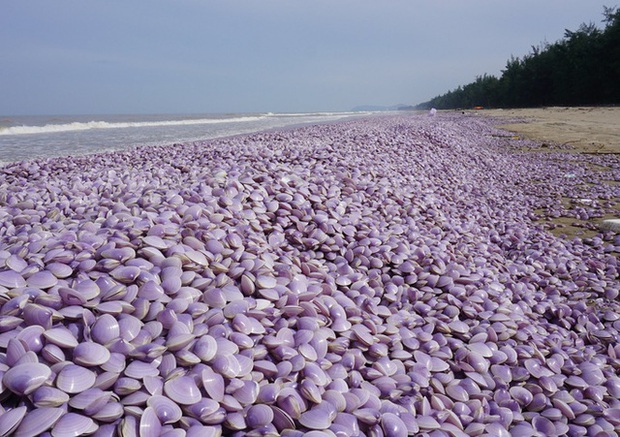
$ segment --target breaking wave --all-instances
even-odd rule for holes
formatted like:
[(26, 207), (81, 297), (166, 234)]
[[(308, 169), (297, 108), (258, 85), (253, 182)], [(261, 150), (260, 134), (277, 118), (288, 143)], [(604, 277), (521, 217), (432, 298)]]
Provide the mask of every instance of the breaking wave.
[(97, 129), (115, 129), (147, 127), (170, 126), (233, 123), (241, 123), (261, 120), (266, 116), (251, 116), (228, 118), (211, 118), (193, 119), (173, 120), (155, 121), (133, 122), (110, 122), (102, 121), (74, 122), (62, 124), (48, 124), (41, 126), (22, 126), (0, 127), (0, 135), (18, 135), (47, 133), (77, 131)]

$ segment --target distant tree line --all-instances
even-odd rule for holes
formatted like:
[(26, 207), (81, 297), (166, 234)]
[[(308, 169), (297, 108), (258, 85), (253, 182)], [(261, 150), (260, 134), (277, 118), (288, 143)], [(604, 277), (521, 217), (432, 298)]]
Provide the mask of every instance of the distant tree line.
[(597, 105), (612, 105), (620, 103), (620, 11), (615, 8), (604, 7), (604, 20), (605, 26), (602, 30), (592, 23), (581, 25), (577, 31), (566, 30), (563, 39), (552, 44), (547, 43), (532, 48), (532, 52), (522, 58), (511, 57), (499, 78), (486, 74), (477, 77), (475, 81), (415, 106), (419, 109), (427, 109), (431, 108), (444, 109), (469, 108), (477, 106), (502, 108), (519, 107)]

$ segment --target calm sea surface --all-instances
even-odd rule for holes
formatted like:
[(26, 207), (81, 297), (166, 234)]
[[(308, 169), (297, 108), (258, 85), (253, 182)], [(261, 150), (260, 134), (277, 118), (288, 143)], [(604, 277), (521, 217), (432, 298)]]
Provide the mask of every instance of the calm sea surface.
[(315, 113), (274, 114), (270, 113), (254, 114), (203, 114), (157, 115), (29, 116), (0, 116), (0, 164), (23, 160), (72, 155), (78, 155), (124, 149), (140, 146), (170, 145), (174, 143), (185, 143), (254, 132), (300, 124), (318, 123), (371, 114), (367, 112), (325, 112)]

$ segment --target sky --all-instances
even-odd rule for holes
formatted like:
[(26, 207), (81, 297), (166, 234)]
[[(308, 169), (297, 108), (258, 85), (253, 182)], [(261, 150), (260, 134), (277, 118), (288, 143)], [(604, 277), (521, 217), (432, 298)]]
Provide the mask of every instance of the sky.
[(483, 73), (499, 76), (509, 57), (529, 54), (531, 46), (562, 39), (565, 29), (576, 30), (582, 22), (602, 26), (603, 6), (615, 6), (612, 0), (219, 0), (0, 0), (0, 115), (281, 112), (346, 111), (360, 105), (416, 104), (470, 82)]

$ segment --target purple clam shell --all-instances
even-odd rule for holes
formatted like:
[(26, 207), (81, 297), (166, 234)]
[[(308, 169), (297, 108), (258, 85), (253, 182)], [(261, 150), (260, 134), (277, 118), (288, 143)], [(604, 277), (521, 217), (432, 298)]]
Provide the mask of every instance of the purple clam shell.
[(28, 267), (28, 263), (22, 258), (20, 256), (14, 255), (10, 255), (5, 261), (6, 266), (10, 269), (18, 273), (22, 271)]
[(29, 411), (23, 419), (13, 435), (16, 437), (34, 437), (40, 435), (54, 426), (65, 413), (65, 411), (61, 408), (40, 408)]
[(96, 379), (96, 375), (93, 371), (81, 366), (73, 364), (69, 364), (62, 369), (58, 374), (56, 378), (56, 387), (70, 394), (82, 392), (94, 386)]
[(246, 421), (247, 425), (251, 428), (257, 428), (272, 423), (274, 416), (273, 409), (266, 405), (262, 404), (254, 405), (248, 409), (246, 417)]
[(301, 414), (298, 420), (300, 424), (309, 429), (314, 430), (324, 430), (328, 428), (336, 417), (336, 413), (334, 409), (329, 407), (329, 404), (323, 404)]
[(408, 435), (408, 431), (407, 427), (403, 421), (396, 415), (391, 413), (386, 413), (382, 415), (381, 422), (381, 426), (386, 436), (397, 437), (404, 437)]
[(99, 316), (91, 328), (91, 336), (92, 340), (100, 344), (104, 345), (119, 337), (120, 335), (120, 328), (119, 323), (112, 315), (104, 314)]
[(99, 388), (90, 388), (71, 397), (69, 404), (71, 407), (77, 410), (82, 410), (87, 416), (97, 412), (105, 405), (109, 402), (113, 394), (112, 392), (105, 392)]
[(54, 437), (70, 437), (89, 434), (95, 432), (99, 426), (90, 418), (76, 413), (67, 413), (60, 418), (53, 427), (51, 434)]
[(68, 402), (70, 398), (68, 394), (56, 388), (48, 386), (42, 386), (35, 390), (32, 394), (31, 398), (34, 405), (38, 407), (59, 407)]
[(58, 346), (62, 348), (74, 348), (79, 344), (74, 334), (70, 331), (68, 329), (59, 327), (47, 330), (43, 334), (47, 341)]
[(28, 395), (44, 384), (50, 377), (52, 373), (51, 369), (45, 364), (27, 362), (23, 364), (19, 364), (6, 371), (6, 372), (2, 378), (3, 385), (16, 394), (21, 395)]
[(46, 270), (42, 270), (44, 271), (37, 272), (28, 277), (26, 281), (28, 286), (36, 288), (45, 289), (51, 288), (58, 283), (58, 278), (52, 274), (52, 272)]
[(2, 286), (10, 289), (13, 288), (18, 288), (25, 287), (27, 284), (23, 277), (18, 273), (12, 270), (8, 270), (0, 272), (0, 286)]
[(124, 408), (122, 404), (118, 402), (110, 402), (105, 405), (98, 411), (91, 416), (99, 422), (108, 423), (113, 422), (122, 417), (125, 412)]
[(88, 367), (103, 365), (110, 360), (111, 356), (110, 352), (106, 347), (94, 342), (82, 342), (76, 346), (73, 352), (73, 361), (77, 364)]
[(7, 436), (11, 434), (20, 424), (27, 412), (27, 406), (20, 406), (6, 411), (0, 415), (0, 435)]
[(200, 390), (196, 384), (194, 378), (187, 376), (181, 376), (167, 381), (164, 385), (164, 393), (172, 400), (182, 405), (190, 405), (199, 401), (202, 398)]
[(155, 410), (153, 407), (147, 407), (142, 414), (140, 419), (139, 430), (140, 435), (146, 435), (144, 436), (153, 435), (161, 435), (162, 426)]
[(174, 401), (167, 397), (159, 395), (150, 397), (147, 401), (147, 405), (153, 409), (161, 424), (163, 425), (176, 423), (181, 419), (182, 415), (181, 408)]

